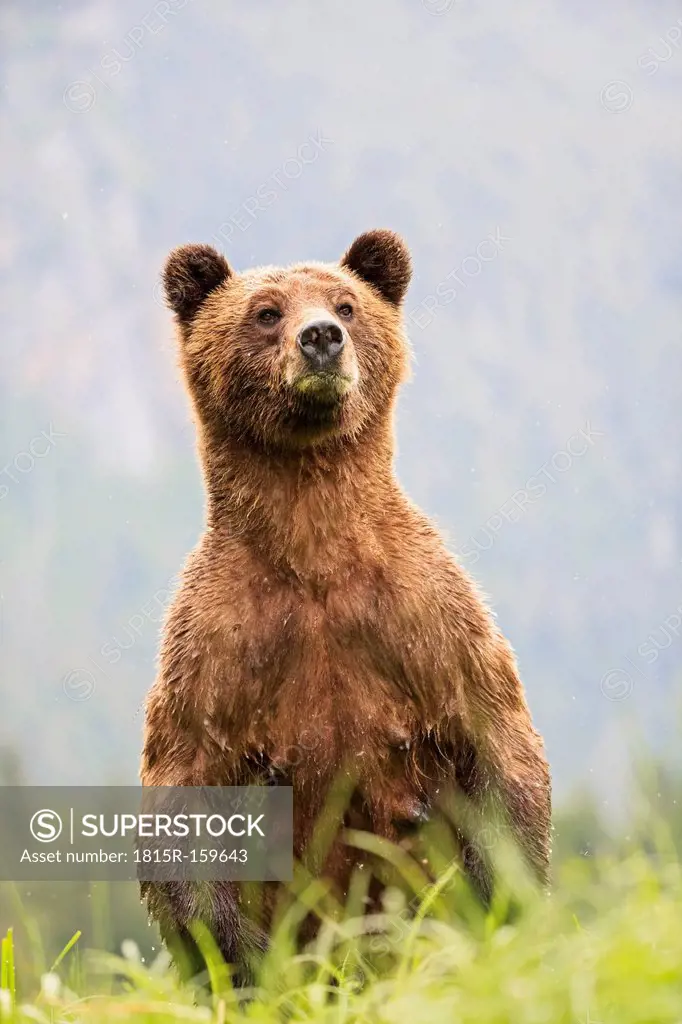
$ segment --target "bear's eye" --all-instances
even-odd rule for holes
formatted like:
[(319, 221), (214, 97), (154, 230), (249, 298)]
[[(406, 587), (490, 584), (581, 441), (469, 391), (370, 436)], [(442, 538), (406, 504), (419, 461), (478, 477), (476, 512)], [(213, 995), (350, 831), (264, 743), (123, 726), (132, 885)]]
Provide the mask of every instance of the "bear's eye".
[(337, 306), (337, 313), (342, 317), (347, 319), (353, 316), (353, 307), (348, 303), (343, 303)]
[(268, 325), (276, 323), (282, 316), (281, 312), (276, 307), (267, 307), (260, 310), (257, 315), (257, 318), (260, 323)]

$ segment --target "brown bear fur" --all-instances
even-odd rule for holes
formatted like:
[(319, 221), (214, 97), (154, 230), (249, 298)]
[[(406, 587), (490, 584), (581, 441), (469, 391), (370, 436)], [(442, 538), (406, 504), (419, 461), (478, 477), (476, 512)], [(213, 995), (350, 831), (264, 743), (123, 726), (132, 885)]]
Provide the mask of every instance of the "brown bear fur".
[[(394, 404), (410, 357), (401, 308), (412, 268), (403, 240), (389, 231), (373, 231), (356, 240), (338, 265), (302, 264), (283, 269), (261, 268), (238, 274), (209, 246), (187, 245), (172, 252), (165, 270), (166, 293), (178, 326), (181, 365), (194, 408), (207, 497), (207, 530), (190, 558), (165, 627), (159, 674), (148, 696), (142, 772), (144, 785), (245, 785), (270, 770), (294, 787), (295, 855), (301, 856), (333, 779), (343, 764), (354, 763), (363, 827), (391, 840), (398, 839), (405, 822), (417, 821), (448, 780), (481, 806), (500, 804), (523, 852), (541, 880), (548, 874), (551, 784), (541, 739), (533, 727), (512, 652), (471, 580), (452, 558), (433, 524), (403, 493), (394, 475)], [(235, 960), (258, 937), (240, 915), (238, 892), (226, 882), (212, 885), (212, 905), (200, 911), (190, 883), (149, 889), (149, 906), (167, 932), (180, 931), (199, 912), (210, 922), (225, 958)], [(296, 340), (302, 327), (323, 316), (341, 327), (346, 342), (332, 372), (312, 372)], [(339, 841), (324, 868), (342, 891), (358, 856)]]

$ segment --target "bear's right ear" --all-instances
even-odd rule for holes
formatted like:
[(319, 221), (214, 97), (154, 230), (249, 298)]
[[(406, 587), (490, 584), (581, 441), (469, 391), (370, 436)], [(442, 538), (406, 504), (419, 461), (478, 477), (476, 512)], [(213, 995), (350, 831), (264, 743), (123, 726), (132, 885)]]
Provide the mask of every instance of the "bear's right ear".
[(218, 287), (231, 276), (232, 271), (224, 257), (211, 246), (203, 244), (187, 244), (179, 247), (172, 251), (165, 265), (163, 276), (166, 297), (168, 304), (181, 322), (187, 322), (191, 320), (209, 293)]

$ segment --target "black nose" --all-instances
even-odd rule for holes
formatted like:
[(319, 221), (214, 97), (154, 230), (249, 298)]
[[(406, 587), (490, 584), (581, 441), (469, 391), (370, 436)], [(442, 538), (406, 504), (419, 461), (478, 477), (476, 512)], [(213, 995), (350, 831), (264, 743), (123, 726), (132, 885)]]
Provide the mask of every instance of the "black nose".
[(344, 333), (340, 326), (332, 321), (319, 320), (311, 323), (302, 329), (297, 338), (298, 346), (306, 358), (318, 369), (322, 369), (330, 364), (340, 353), (345, 343)]

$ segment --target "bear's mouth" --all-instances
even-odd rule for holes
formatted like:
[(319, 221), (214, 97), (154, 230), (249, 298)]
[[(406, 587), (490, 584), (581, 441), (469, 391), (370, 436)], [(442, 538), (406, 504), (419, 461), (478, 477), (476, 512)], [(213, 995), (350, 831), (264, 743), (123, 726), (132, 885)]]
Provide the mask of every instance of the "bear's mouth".
[(298, 397), (302, 398), (306, 405), (311, 404), (327, 406), (336, 406), (348, 393), (352, 389), (354, 382), (352, 376), (336, 371), (320, 371), (312, 373), (307, 373), (297, 378), (292, 384), (293, 389)]
[(304, 374), (289, 385), (289, 407), (284, 429), (300, 442), (316, 440), (337, 432), (343, 428), (349, 397), (355, 383), (352, 377), (335, 371), (324, 371)]

